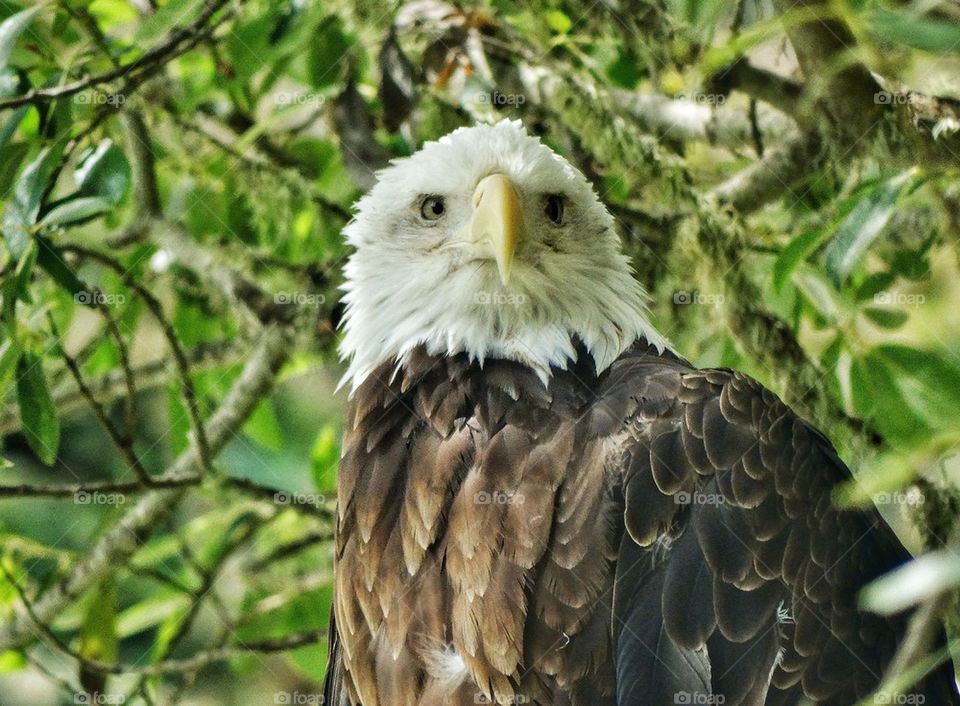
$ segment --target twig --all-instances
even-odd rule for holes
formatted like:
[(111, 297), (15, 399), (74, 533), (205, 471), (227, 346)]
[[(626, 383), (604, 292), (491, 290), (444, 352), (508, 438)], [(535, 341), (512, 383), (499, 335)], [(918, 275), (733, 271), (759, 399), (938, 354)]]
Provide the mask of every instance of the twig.
[(197, 393), (190, 374), (189, 363), (171, 322), (167, 318), (160, 303), (152, 293), (134, 279), (128, 268), (104, 253), (74, 244), (68, 244), (61, 249), (65, 252), (72, 252), (83, 257), (95, 260), (108, 267), (118, 274), (126, 286), (136, 292), (159, 325), (171, 351), (176, 367), (181, 390), (190, 418), (192, 431), (196, 436), (203, 468), (208, 469), (212, 461), (200, 411)]
[[(123, 457), (126, 463), (141, 482), (148, 482), (150, 477), (144, 466), (134, 450), (131, 437), (127, 434), (121, 434), (108, 416), (102, 405), (95, 398), (86, 383), (75, 359), (67, 353), (62, 344), (62, 337), (52, 315), (48, 312), (48, 322), (57, 341), (57, 348), (81, 393), (88, 403), (93, 411), (95, 416)], [(127, 398), (133, 393), (129, 389), (132, 379), (132, 371), (126, 371), (124, 376), (125, 382), (128, 387)]]
[[(314, 203), (345, 221), (351, 220), (352, 215), (348, 209), (328, 199), (316, 190), (311, 181), (300, 169), (290, 164), (288, 160), (281, 161), (276, 158), (276, 151), (267, 151), (262, 154), (250, 147), (241, 152), (236, 146), (215, 134), (208, 128), (190, 121), (177, 114), (171, 105), (165, 105), (166, 110), (176, 125), (181, 128), (197, 135), (243, 164), (253, 169), (269, 171), (295, 190), (308, 193)], [(227, 129), (233, 131), (231, 125), (223, 125)]]
[(200, 38), (205, 25), (218, 10), (227, 4), (228, 0), (210, 0), (191, 24), (184, 28), (175, 30), (159, 45), (131, 63), (104, 73), (68, 83), (53, 88), (33, 89), (21, 96), (0, 100), (0, 109), (16, 108), (28, 104), (35, 105), (74, 95), (84, 90), (123, 78), (134, 78), (140, 80), (162, 68), (166, 63), (191, 49)]
[(321, 642), (327, 638), (327, 629), (322, 629), (303, 631), (282, 637), (248, 642), (201, 651), (187, 658), (166, 660), (142, 667), (122, 664), (111, 664), (85, 660), (84, 665), (92, 671), (105, 674), (132, 674), (144, 676), (158, 676), (166, 674), (195, 672), (214, 663), (227, 660), (253, 652), (264, 653), (282, 652)]
[[(238, 351), (234, 341), (221, 343), (201, 344), (185, 353), (189, 366), (196, 371), (207, 369), (231, 362)], [(124, 395), (127, 387), (123, 371), (113, 371), (87, 381), (88, 390), (99, 403), (106, 404)], [(133, 368), (133, 373), (139, 390), (144, 391), (162, 385), (172, 377), (170, 362), (168, 358), (161, 358)], [(58, 386), (53, 391), (52, 396), (59, 415), (67, 414), (87, 403), (87, 399), (72, 380), (72, 375), (69, 382)], [(20, 431), (22, 423), (15, 404), (4, 408), (0, 414), (0, 438)], [(80, 363), (81, 358), (78, 354), (75, 358)]]
[[(141, 536), (147, 535), (169, 513), (182, 497), (184, 488), (150, 491), (115, 525), (98, 538), (85, 558), (75, 565), (67, 576), (43, 595), (33, 606), (38, 620), (48, 622), (116, 567), (124, 563), (137, 550)], [(208, 438), (212, 452), (217, 453), (242, 425), (271, 385), (278, 370), (290, 352), (288, 336), (283, 329), (274, 325), (266, 327), (240, 375), (208, 423)], [(21, 646), (33, 636), (30, 618), (19, 613), (0, 628), (0, 651)], [(167, 473), (172, 476), (183, 476), (195, 471), (201, 465), (195, 441), (177, 459)]]

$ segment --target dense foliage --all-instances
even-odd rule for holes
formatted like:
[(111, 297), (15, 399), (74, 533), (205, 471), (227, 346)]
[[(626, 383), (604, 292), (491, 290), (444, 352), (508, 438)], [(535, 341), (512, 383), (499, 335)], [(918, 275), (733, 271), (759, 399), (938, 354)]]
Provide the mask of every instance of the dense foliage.
[(104, 703), (316, 703), (325, 667), (333, 498), (343, 393), (336, 394), (339, 268), (346, 253), (339, 231), (379, 166), (462, 124), (515, 117), (582, 168), (617, 218), (658, 325), (695, 364), (737, 367), (759, 378), (826, 431), (860, 480), (837, 493), (837, 503), (876, 502), (923, 561), (864, 596), (879, 611), (923, 602), (899, 668), (929, 664), (923, 633), (956, 613), (951, 590), (960, 576), (954, 529), (960, 456), (960, 295), (957, 246), (960, 224), (960, 3), (951, 1), (629, 0), (457, 3), (428, 0), (395, 3), (262, 0), (59, 0), (38, 4), (0, 0), (0, 368), (2, 456), (0, 509), (0, 703), (9, 704)]

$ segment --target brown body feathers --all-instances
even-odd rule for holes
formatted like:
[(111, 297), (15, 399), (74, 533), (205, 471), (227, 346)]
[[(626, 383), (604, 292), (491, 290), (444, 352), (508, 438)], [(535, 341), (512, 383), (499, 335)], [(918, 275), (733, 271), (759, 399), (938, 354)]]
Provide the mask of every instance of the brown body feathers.
[[(446, 357), (416, 352), (399, 371), (386, 364), (367, 378), (351, 398), (340, 471), (334, 619), (326, 702), (338, 706), (435, 706), (494, 702), (557, 705), (674, 704), (723, 695), (725, 705), (792, 704), (802, 701), (849, 706), (876, 687), (904, 626), (856, 610), (856, 591), (862, 584), (906, 559), (906, 553), (875, 512), (838, 511), (830, 504), (830, 489), (849, 474), (826, 440), (753, 380), (728, 370), (696, 370), (683, 361), (639, 342), (599, 376), (588, 363), (554, 371), (547, 386), (524, 364), (499, 359), (473, 365), (463, 355)], [(946, 675), (936, 674), (924, 688), (930, 704), (953, 703)]]

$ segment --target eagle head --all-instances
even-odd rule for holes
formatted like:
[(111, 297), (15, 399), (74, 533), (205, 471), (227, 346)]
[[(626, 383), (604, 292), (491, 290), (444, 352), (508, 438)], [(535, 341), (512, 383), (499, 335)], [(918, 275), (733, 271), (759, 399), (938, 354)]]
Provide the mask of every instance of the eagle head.
[(601, 371), (634, 341), (644, 339), (662, 349), (664, 341), (647, 319), (644, 294), (620, 245), (612, 217), (582, 173), (535, 137), (527, 134), (519, 120), (460, 128), (380, 171), (376, 185), (356, 205), (356, 216), (343, 231), (354, 250), (345, 267), (345, 331), (340, 353), (351, 362), (344, 380), (355, 389), (372, 370), (390, 360), (401, 366), (412, 350), (423, 345), (430, 354), (465, 354), (481, 365), (487, 358), (507, 358), (528, 364), (546, 381), (553, 367), (562, 368), (576, 358), (578, 340)]

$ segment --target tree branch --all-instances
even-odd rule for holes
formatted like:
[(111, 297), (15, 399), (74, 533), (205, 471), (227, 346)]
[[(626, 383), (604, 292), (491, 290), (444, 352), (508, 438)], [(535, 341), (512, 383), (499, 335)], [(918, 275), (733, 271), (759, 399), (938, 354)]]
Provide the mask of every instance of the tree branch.
[(767, 151), (762, 158), (743, 169), (713, 188), (711, 193), (719, 202), (730, 205), (743, 214), (752, 211), (780, 197), (805, 179), (823, 157), (822, 144), (818, 133), (811, 132), (798, 135)]
[[(204, 344), (185, 352), (186, 363), (192, 370), (203, 370), (233, 362), (238, 352), (234, 342)], [(162, 385), (177, 375), (171, 368), (172, 358), (164, 357), (133, 368), (132, 373), (138, 389), (142, 392)], [(92, 398), (100, 404), (107, 404), (123, 396), (127, 390), (125, 375), (122, 371), (116, 370), (86, 382)], [(51, 394), (59, 417), (68, 414), (88, 402), (87, 395), (72, 380), (55, 388)], [(20, 431), (22, 424), (16, 403), (5, 407), (0, 412), (0, 437), (5, 437)]]
[(186, 27), (172, 31), (162, 43), (131, 63), (108, 72), (72, 82), (53, 88), (33, 89), (21, 96), (0, 100), (0, 110), (15, 108), (25, 105), (36, 105), (71, 96), (88, 89), (120, 79), (135, 79), (139, 82), (161, 69), (168, 62), (193, 48), (204, 35), (207, 23), (217, 11), (227, 4), (228, 0), (210, 0), (204, 7), (194, 22)]
[[(118, 523), (101, 535), (84, 559), (74, 565), (67, 576), (41, 596), (32, 608), (38, 620), (47, 623), (117, 566), (126, 562), (138, 548), (141, 538), (147, 535), (168, 515), (183, 496), (183, 487), (153, 491), (144, 496)], [(289, 336), (280, 326), (270, 325), (264, 329), (241, 374), (207, 424), (208, 440), (212, 454), (218, 453), (240, 428), (272, 384), (276, 374), (290, 352)], [(22, 646), (34, 636), (32, 619), (21, 610), (7, 624), (0, 626), (0, 651)], [(195, 474), (201, 465), (195, 439), (164, 475), (175, 477)]]

